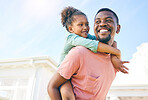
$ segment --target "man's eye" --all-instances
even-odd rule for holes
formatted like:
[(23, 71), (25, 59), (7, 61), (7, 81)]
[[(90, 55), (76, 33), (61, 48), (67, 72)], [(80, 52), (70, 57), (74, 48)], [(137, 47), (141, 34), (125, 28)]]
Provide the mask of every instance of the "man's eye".
[(113, 21), (109, 19), (107, 20), (105, 21), (107, 22), (111, 22)]
[(100, 21), (96, 21), (97, 24), (101, 22)]

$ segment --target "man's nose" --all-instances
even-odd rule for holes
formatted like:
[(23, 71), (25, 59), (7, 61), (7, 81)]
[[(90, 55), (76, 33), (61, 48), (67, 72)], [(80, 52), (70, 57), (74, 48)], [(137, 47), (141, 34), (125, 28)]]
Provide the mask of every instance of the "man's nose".
[(103, 26), (106, 26), (107, 25), (105, 21), (106, 20), (102, 20), (99, 25), (101, 26), (99, 27)]

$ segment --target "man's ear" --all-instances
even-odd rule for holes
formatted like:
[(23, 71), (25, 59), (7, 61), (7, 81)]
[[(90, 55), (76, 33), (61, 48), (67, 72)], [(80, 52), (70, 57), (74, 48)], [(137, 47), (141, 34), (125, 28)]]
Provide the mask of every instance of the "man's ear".
[(119, 25), (117, 25), (117, 29), (116, 33), (118, 34), (120, 32), (121, 26)]
[(73, 33), (73, 29), (72, 26), (69, 26), (68, 29), (70, 33)]

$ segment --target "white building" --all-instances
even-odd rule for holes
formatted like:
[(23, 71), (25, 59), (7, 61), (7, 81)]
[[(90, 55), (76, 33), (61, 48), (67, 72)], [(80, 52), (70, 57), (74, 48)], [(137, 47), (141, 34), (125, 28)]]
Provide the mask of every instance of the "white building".
[[(42, 57), (36, 57), (24, 58), (14, 59), (0, 60), (0, 100), (49, 100), (49, 97), (47, 93), (47, 85), (51, 77), (56, 70), (57, 68), (57, 63), (55, 62), (50, 58), (46, 56)], [(142, 45), (137, 48), (137, 52), (133, 55), (133, 59), (131, 59), (130, 64), (127, 64), (130, 70), (128, 75), (120, 73), (118, 73), (108, 94), (107, 100), (148, 100), (148, 43), (143, 43)]]
[(0, 100), (49, 100), (49, 98), (47, 92), (47, 85), (53, 73), (56, 69), (57, 64), (50, 58), (48, 57), (33, 57), (29, 58), (12, 59), (6, 60), (0, 60)]

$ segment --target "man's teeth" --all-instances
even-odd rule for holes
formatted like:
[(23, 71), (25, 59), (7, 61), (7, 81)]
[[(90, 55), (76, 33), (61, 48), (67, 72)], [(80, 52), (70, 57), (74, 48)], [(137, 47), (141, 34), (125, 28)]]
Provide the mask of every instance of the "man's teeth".
[(100, 33), (109, 31), (107, 30), (100, 30)]

